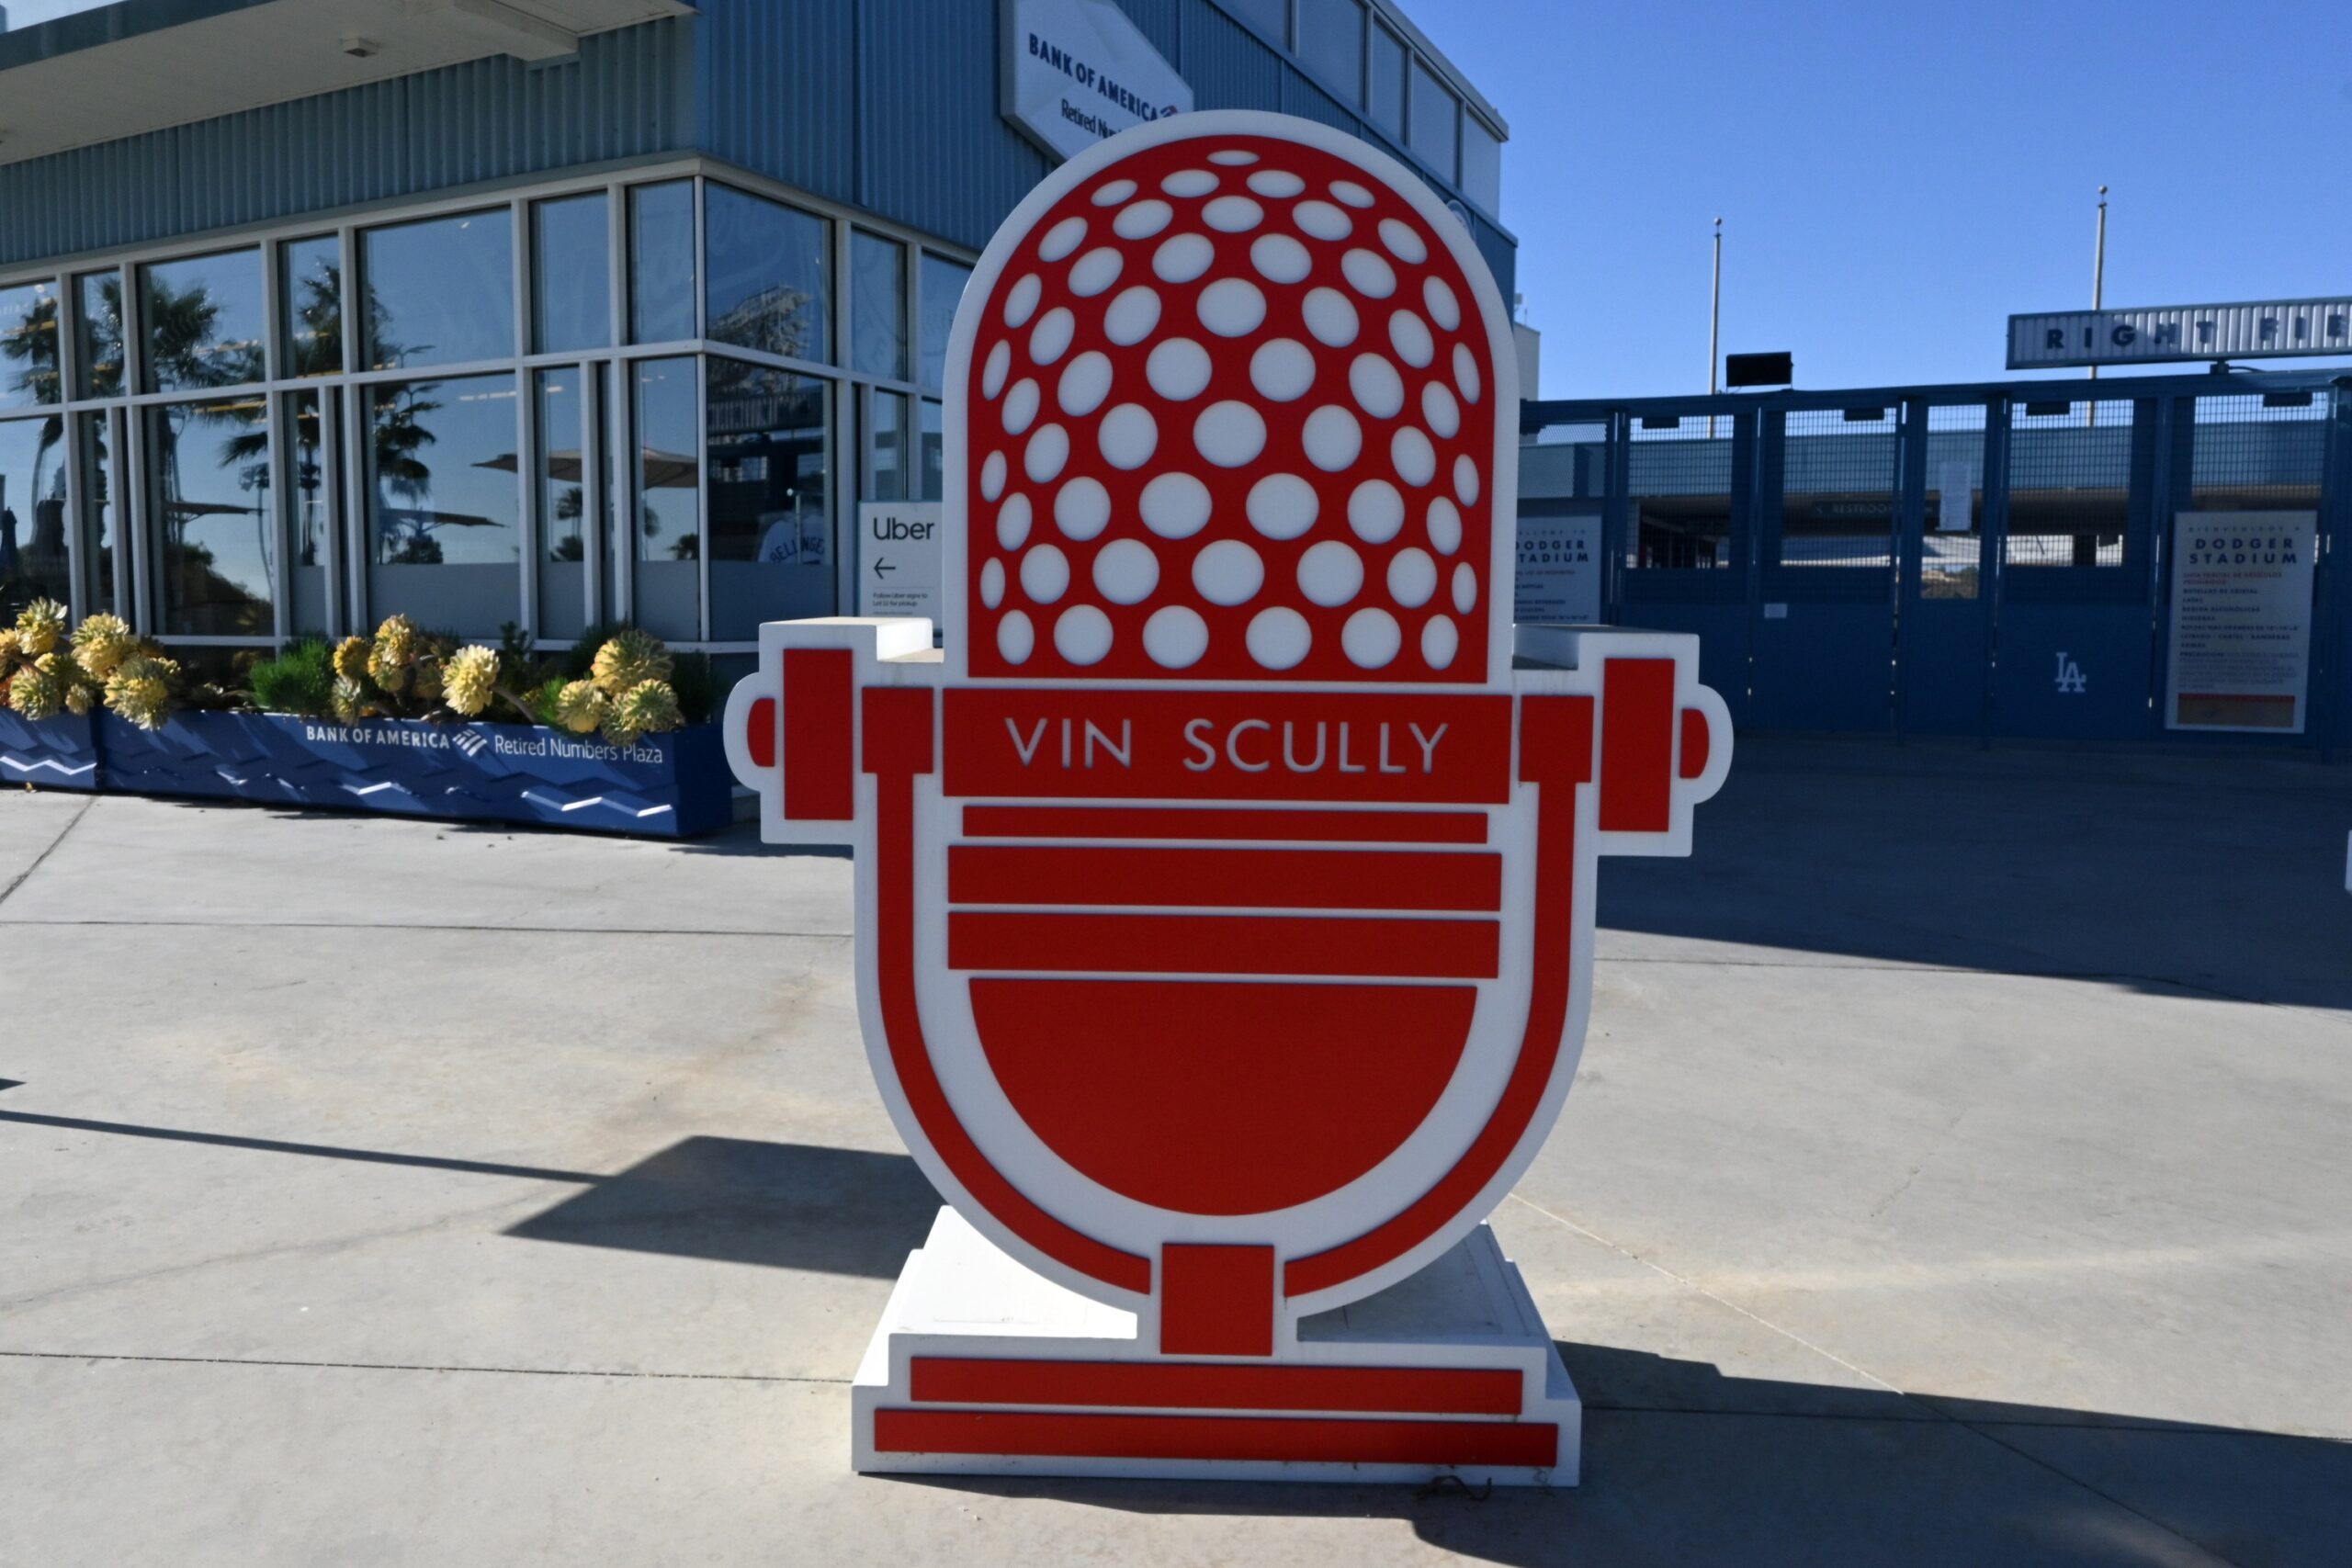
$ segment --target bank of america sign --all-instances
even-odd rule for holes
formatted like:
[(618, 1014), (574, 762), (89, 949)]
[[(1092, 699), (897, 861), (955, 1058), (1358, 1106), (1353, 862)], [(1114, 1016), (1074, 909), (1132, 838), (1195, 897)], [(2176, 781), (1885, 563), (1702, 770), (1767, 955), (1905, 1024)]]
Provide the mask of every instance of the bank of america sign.
[(2009, 318), (2007, 367), (2010, 370), (2139, 363), (2352, 354), (2352, 295), (2338, 297), (2208, 305), (2064, 311), (2013, 315)]

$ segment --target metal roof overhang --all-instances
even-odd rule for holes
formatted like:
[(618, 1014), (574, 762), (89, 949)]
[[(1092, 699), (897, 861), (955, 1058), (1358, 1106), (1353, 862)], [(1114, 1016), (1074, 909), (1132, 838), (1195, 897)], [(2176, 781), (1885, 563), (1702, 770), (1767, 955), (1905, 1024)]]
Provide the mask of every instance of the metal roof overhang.
[(22, 160), (486, 57), (560, 58), (576, 51), (582, 36), (693, 12), (686, 0), (120, 0), (115, 4), (0, 35), (0, 164)]

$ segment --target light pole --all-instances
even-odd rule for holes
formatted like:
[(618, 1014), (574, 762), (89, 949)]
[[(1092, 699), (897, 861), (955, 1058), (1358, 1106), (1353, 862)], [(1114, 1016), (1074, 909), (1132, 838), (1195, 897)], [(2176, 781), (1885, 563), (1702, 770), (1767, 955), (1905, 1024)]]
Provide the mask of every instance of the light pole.
[[(2103, 184), (2098, 187), (2099, 200), (2098, 204), (2097, 231), (2095, 245), (2093, 306), (2095, 313), (2103, 308), (2103, 280), (2108, 210), (2108, 186)], [(2087, 426), (2096, 427), (2096, 399), (2089, 403)], [(2088, 379), (2098, 379), (2098, 365), (2088, 367)]]
[[(1708, 389), (1711, 398), (1718, 392), (1720, 298), (1723, 219), (1719, 216), (1713, 221)], [(1715, 417), (1711, 407), (1709, 423), (1709, 440), (1715, 436)]]

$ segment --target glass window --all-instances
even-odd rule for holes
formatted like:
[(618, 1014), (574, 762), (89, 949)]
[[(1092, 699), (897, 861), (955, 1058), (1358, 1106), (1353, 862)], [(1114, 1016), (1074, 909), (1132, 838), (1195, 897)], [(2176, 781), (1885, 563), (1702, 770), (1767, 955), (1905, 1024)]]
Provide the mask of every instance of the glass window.
[(834, 605), (833, 541), (830, 504), (829, 382), (715, 356), (708, 360), (707, 432), (712, 636), (715, 640), (750, 640), (763, 621), (831, 615)]
[(947, 349), (956, 308), (971, 275), (970, 267), (925, 251), (921, 259), (921, 323), (922, 384), (927, 390), (943, 390)]
[(520, 614), (516, 382), (512, 374), (373, 385), (367, 389), (369, 448), (370, 614), (405, 613), (434, 631), (471, 638), (493, 637)]
[(510, 211), (497, 209), (368, 230), (360, 234), (362, 274), (367, 292), (367, 364), (377, 369), (455, 364), (513, 357), (516, 350)]
[(0, 421), (0, 618), (12, 625), (17, 613), (35, 598), (69, 599), (65, 472), (57, 416)]
[(124, 349), (122, 321), (122, 283), (119, 270), (85, 275), (77, 279), (77, 326), (80, 356), (79, 394), (85, 397), (112, 397), (123, 391)]
[(1490, 214), (1499, 212), (1501, 143), (1475, 115), (1465, 112), (1463, 118), (1462, 165), (1461, 187), (1470, 200)]
[(1374, 123), (1392, 136), (1402, 138), (1404, 131), (1404, 100), (1408, 54), (1403, 41), (1385, 26), (1375, 24), (1372, 29), (1370, 54), (1368, 109)]
[(872, 501), (900, 501), (909, 499), (906, 398), (901, 394), (876, 391), (871, 398), (871, 423), (868, 434), (868, 459), (872, 477), (870, 488), (865, 499)]
[(701, 496), (697, 458), (696, 358), (678, 357), (637, 361), (632, 401), (632, 492), (635, 497), (635, 625), (666, 639), (699, 639)]
[(282, 404), (292, 466), (290, 593), (290, 627), (295, 634), (323, 636), (329, 625), (331, 539), (341, 512), (337, 487), (330, 481), (331, 428), (325, 412), (334, 395), (313, 389), (287, 394)]
[(863, 373), (893, 379), (906, 379), (904, 247), (896, 242), (861, 231), (852, 232), (853, 368)]
[(108, 458), (107, 436), (111, 416), (104, 413), (86, 413), (74, 416), (81, 506), (85, 513), (83, 570), (85, 597), (85, 613), (119, 610), (115, 570), (115, 518)]
[(630, 188), (631, 341), (639, 344), (684, 340), (695, 337), (693, 181), (684, 179)]
[(786, 357), (821, 360), (830, 358), (831, 277), (827, 223), (820, 218), (715, 183), (706, 188), (707, 336)]
[(163, 635), (266, 637), (275, 633), (277, 547), (269, 496), (266, 402), (256, 394), (238, 399), (147, 407), (146, 457), (152, 523), (158, 536), (155, 562), (160, 625)]
[(47, 280), (0, 289), (0, 408), (16, 408), (54, 403), (60, 400), (60, 367), (59, 299), (55, 285)]
[(254, 381), (263, 378), (265, 323), (259, 252), (248, 249), (151, 265), (141, 269), (146, 343), (147, 390), (200, 389)]
[(924, 400), (921, 408), (920, 455), (921, 482), (920, 500), (944, 500), (944, 406), (939, 400)]
[(1323, 79), (1323, 85), (1349, 104), (1360, 103), (1363, 59), (1365, 17), (1360, 0), (1299, 0), (1299, 28), (1298, 53), (1308, 68)]
[(548, 353), (609, 347), (611, 341), (609, 242), (606, 196), (601, 191), (540, 202), (534, 205), (534, 341), (537, 352)]
[(287, 375), (300, 378), (338, 373), (344, 368), (341, 318), (343, 280), (339, 239), (332, 235), (289, 242), (281, 248), (280, 306)]
[(1411, 68), (1410, 120), (1409, 142), (1412, 151), (1448, 182), (1453, 181), (1456, 174), (1457, 101), (1440, 78), (1417, 59)]
[(536, 483), (541, 555), (538, 563), (538, 636), (553, 639), (574, 639), (583, 633), (587, 621), (586, 581), (586, 462), (583, 457), (583, 389), (580, 370), (568, 367), (537, 371), (534, 378), (538, 469)]

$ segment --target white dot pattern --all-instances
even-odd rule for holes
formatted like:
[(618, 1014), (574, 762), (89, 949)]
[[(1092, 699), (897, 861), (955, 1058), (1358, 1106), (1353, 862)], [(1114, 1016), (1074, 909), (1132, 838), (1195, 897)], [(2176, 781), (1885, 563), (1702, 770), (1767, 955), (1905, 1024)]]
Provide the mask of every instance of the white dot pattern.
[(964, 428), (976, 495), (968, 583), (972, 671), (1028, 677), (1456, 681), (1487, 680), (1497, 636), (1482, 599), (1491, 536), (1485, 469), (1498, 437), (1496, 416), (1482, 406), (1490, 342), (1464, 293), (1471, 286), (1424, 194), (1398, 192), (1323, 149), (1247, 137), (1179, 141), (1137, 152), (1074, 183), (1017, 245), (978, 312)]

